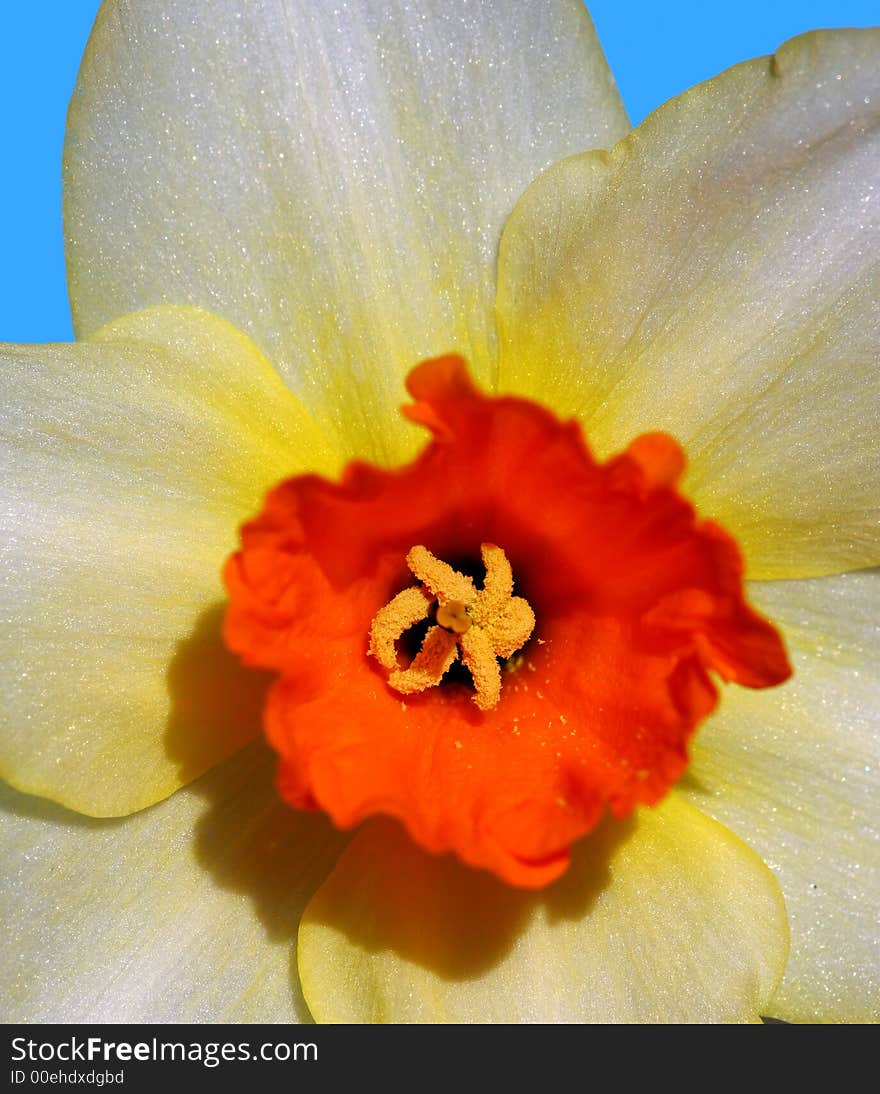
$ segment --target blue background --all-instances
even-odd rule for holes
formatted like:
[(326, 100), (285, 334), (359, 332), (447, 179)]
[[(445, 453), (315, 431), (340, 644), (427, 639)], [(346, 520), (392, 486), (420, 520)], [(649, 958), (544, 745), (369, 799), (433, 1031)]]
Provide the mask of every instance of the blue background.
[[(46, 0), (42, 3), (5, 4), (0, 26), (3, 59), (0, 65), (0, 271), (0, 342), (68, 341), (72, 337), (64, 274), (61, 217), (60, 165), (66, 107), (99, 0)], [(880, 22), (879, 0), (738, 0), (734, 5), (696, 0), (593, 0), (590, 9), (633, 124), (669, 97), (739, 61), (771, 52), (784, 40), (802, 31), (824, 26), (860, 26)]]

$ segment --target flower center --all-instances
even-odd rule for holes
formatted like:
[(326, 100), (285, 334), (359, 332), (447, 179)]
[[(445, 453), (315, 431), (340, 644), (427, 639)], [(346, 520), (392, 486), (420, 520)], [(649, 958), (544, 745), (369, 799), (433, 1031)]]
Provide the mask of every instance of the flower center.
[[(392, 470), (352, 462), (337, 482), (303, 474), (282, 482), (268, 495), (262, 512), (242, 528), (242, 546), (223, 571), (231, 595), (224, 636), (247, 664), (278, 671), (264, 714), (266, 735), (281, 757), (278, 784), (283, 798), (300, 809), (322, 808), (343, 828), (380, 812), (400, 819), (420, 846), (437, 853), (449, 851), (519, 887), (543, 887), (566, 870), (572, 843), (592, 830), (609, 811), (615, 818), (659, 801), (686, 768), (690, 738), (720, 699), (715, 676), (751, 687), (769, 687), (787, 678), (791, 670), (779, 634), (745, 602), (742, 559), (732, 536), (697, 514), (677, 488), (685, 456), (673, 437), (646, 433), (604, 462), (594, 458), (578, 426), (523, 398), (484, 395), (471, 383), (463, 360), (451, 356), (419, 364), (406, 382), (414, 401), (403, 413), (432, 432), (430, 441), (414, 462)], [(509, 673), (503, 664), (532, 637), (537, 613), (541, 629)], [(465, 686), (420, 694), (460, 675)], [(515, 595), (511, 559), (530, 601)], [(404, 557), (413, 579), (396, 592)]]
[[(407, 565), (420, 584), (402, 590), (376, 614), (371, 624), (369, 651), (389, 673), (388, 684), (403, 695), (417, 693), (437, 685), (460, 655), (474, 682), (474, 701), (481, 712), (495, 709), (501, 696), (501, 676), (499, 658), (508, 658), (526, 643), (535, 626), (535, 616), (526, 599), (513, 596), (513, 573), (503, 549), (491, 543), (481, 544), (481, 555), (486, 572), (483, 588), (478, 590), (470, 577), (457, 571), (420, 545), (412, 548), (406, 556)], [(407, 629), (427, 619), (436, 604), (436, 624), (428, 629), (419, 651), (406, 669), (399, 666), (397, 643)]]

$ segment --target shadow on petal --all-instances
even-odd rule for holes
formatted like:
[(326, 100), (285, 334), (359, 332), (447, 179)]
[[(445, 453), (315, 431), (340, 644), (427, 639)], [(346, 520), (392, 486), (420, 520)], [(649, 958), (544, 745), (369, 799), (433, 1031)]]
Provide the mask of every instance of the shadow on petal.
[(608, 814), (596, 830), (574, 845), (570, 868), (560, 879), (538, 895), (539, 902), (543, 905), (547, 919), (551, 922), (566, 920), (580, 920), (589, 914), (597, 898), (612, 881), (609, 865), (616, 852), (635, 833), (636, 821), (633, 814), (619, 821)]
[(183, 782), (189, 782), (261, 735), (263, 702), (273, 674), (246, 668), (225, 647), (221, 636), (225, 605), (219, 603), (201, 613), (191, 634), (181, 642), (168, 668), (167, 685), (172, 704), (165, 735), (165, 745), (168, 756), (179, 766), (179, 776)]
[(487, 873), (464, 866), (451, 856), (433, 856), (416, 847), (399, 824), (383, 818), (367, 823), (352, 840), (330, 877), (307, 909), (304, 925), (313, 938), (315, 932), (344, 935), (354, 949), (373, 954), (391, 950), (400, 958), (420, 966), (448, 981), (474, 980), (503, 961), (537, 913), (551, 920), (578, 919), (588, 914), (600, 893), (610, 882), (609, 862), (615, 850), (634, 829), (633, 821), (608, 821), (576, 846), (570, 868), (562, 878), (540, 893), (513, 888)]
[[(245, 668), (223, 645), (221, 632), (224, 608), (219, 604), (201, 615), (191, 636), (181, 644), (168, 672), (168, 687), (172, 702), (165, 742), (168, 753), (180, 766), (181, 777), (190, 777), (211, 764), (230, 757), (220, 770), (191, 784), (190, 791), (204, 799), (205, 807), (192, 832), (196, 860), (219, 887), (248, 897), (271, 942), (294, 940), (303, 908), (333, 866), (348, 837), (336, 831), (324, 815), (293, 810), (280, 800), (273, 781), (277, 759), (261, 737), (262, 707), (273, 674)], [(297, 1010), (305, 1014), (297, 980), (294, 976), (293, 988)]]
[[(220, 794), (212, 794), (213, 780), (202, 779), (193, 786), (205, 798), (206, 808), (196, 825), (194, 836), (196, 859), (216, 885), (247, 897), (270, 942), (291, 943), (295, 938), (304, 907), (332, 869), (348, 838), (334, 829), (323, 814), (294, 811), (280, 800), (274, 787), (275, 756), (263, 742), (254, 742), (225, 765), (234, 769)], [(290, 979), (295, 1011), (300, 1021), (310, 1020), (294, 963)]]
[[(330, 871), (349, 837), (335, 829), (324, 814), (294, 810), (279, 799), (274, 783), (275, 755), (260, 741), (244, 750), (234, 762), (241, 767), (235, 774), (235, 784), (222, 799), (205, 795), (207, 808), (197, 824), (195, 836), (198, 859), (222, 887), (248, 895), (271, 940), (294, 940), (303, 906)], [(201, 782), (194, 788), (203, 790)]]
[(695, 794), (704, 795), (710, 795), (712, 790), (689, 768), (683, 775), (678, 782), (676, 788), (680, 791), (688, 791)]
[(129, 817), (94, 818), (74, 811), (53, 801), (18, 790), (0, 780), (0, 814), (23, 819), (49, 822), (57, 826), (63, 826), (86, 831), (110, 831), (121, 828), (128, 823)]

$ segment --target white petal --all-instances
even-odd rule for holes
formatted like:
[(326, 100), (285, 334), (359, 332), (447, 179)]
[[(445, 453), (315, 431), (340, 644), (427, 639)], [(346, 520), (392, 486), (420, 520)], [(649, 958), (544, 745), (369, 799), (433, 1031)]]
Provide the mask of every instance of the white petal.
[(74, 322), (80, 336), (120, 313), (159, 303), (200, 305), (247, 331), (313, 411), (358, 455), (386, 458), (415, 434), (397, 423), (403, 374), (421, 359), (456, 349), (469, 356), (483, 381), (493, 379), (495, 257), (502, 225), (523, 189), (538, 171), (564, 154), (610, 144), (626, 132), (626, 118), (586, 12), (579, 0), (544, 0), (538, 5), (499, 0), (346, 0), (334, 4), (283, 0), (212, 0), (209, 22), (194, 0), (112, 0), (101, 9), (72, 102), (66, 148), (65, 215)]
[(330, 868), (345, 841), (320, 815), (295, 812), (279, 801), (271, 782), (275, 760), (263, 745), (250, 747), (197, 783), (150, 810), (122, 820), (102, 821), (79, 817), (51, 804), (0, 787), (0, 816), (7, 876), (2, 895), (4, 935), (0, 966), (5, 1021), (72, 1023), (135, 1022), (285, 1022), (309, 1019), (291, 964), (291, 947), (303, 905)]
[(752, 851), (722, 827), (674, 796), (625, 822), (609, 822), (577, 846), (570, 872), (541, 894), (515, 890), (487, 875), (418, 851), (395, 824), (375, 824), (358, 833), (305, 912), (299, 934), (298, 959), (304, 994), (318, 1022), (755, 1022), (782, 973), (789, 939), (782, 897), (771, 874)]
[(579, 415), (594, 446), (604, 454), (621, 448), (641, 432), (663, 429), (683, 441), (690, 463), (684, 486), (706, 515), (720, 519), (744, 545), (752, 577), (795, 577), (837, 572), (880, 562), (878, 537), (880, 373), (876, 365), (880, 317), (880, 29), (816, 33), (792, 40), (771, 57), (744, 63), (663, 106), (609, 155), (575, 157), (551, 169), (528, 190), (506, 229), (499, 264), (499, 313), (504, 334), (500, 385), (549, 401), (560, 413)]
[(786, 976), (769, 1013), (796, 1021), (876, 1021), (880, 996), (880, 932), (877, 913), (880, 894), (880, 585), (880, 570), (809, 581), (752, 583), (749, 593), (758, 607), (781, 626), (791, 649), (795, 675), (782, 689), (758, 692), (729, 688), (717, 712), (696, 737), (691, 773), (681, 787), (691, 801), (727, 824), (762, 855), (780, 879), (791, 921), (792, 945)]
[(332, 453), (296, 401), (248, 339), (229, 325), (195, 309), (156, 308), (121, 320), (102, 331), (97, 342), (43, 347), (6, 347), (0, 350), (3, 393), (0, 433), (4, 464), (0, 650), (5, 694), (0, 712), (0, 773), (16, 786), (93, 815), (119, 815), (159, 800), (258, 733), (261, 680), (241, 670), (220, 643), (219, 626), (224, 595), (219, 572), (236, 545), (238, 525), (255, 513), (267, 488), (289, 473), (334, 467)]

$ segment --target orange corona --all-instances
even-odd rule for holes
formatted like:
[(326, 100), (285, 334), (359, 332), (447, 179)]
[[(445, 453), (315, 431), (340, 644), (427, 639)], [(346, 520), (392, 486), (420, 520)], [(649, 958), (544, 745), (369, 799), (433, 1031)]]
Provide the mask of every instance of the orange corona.
[(279, 791), (295, 807), (324, 810), (343, 828), (379, 813), (399, 818), (414, 840), (433, 853), (449, 851), (519, 887), (542, 887), (565, 871), (572, 843), (592, 830), (607, 810), (617, 817), (659, 800), (686, 769), (688, 740), (719, 699), (714, 676), (755, 688), (778, 684), (791, 673), (777, 630), (746, 605), (741, 554), (729, 533), (699, 518), (675, 487), (685, 465), (679, 444), (665, 434), (646, 434), (605, 464), (593, 459), (577, 426), (524, 399), (486, 396), (474, 387), (460, 358), (449, 357), (423, 363), (409, 376), (407, 417), (429, 428), (434, 437), (414, 463), (393, 471), (352, 463), (338, 484), (307, 475), (284, 481), (268, 497), (263, 512), (242, 529), (242, 547), (224, 569), (230, 598), (225, 639), (246, 663), (278, 672), (265, 711), (265, 732), (279, 755)]

